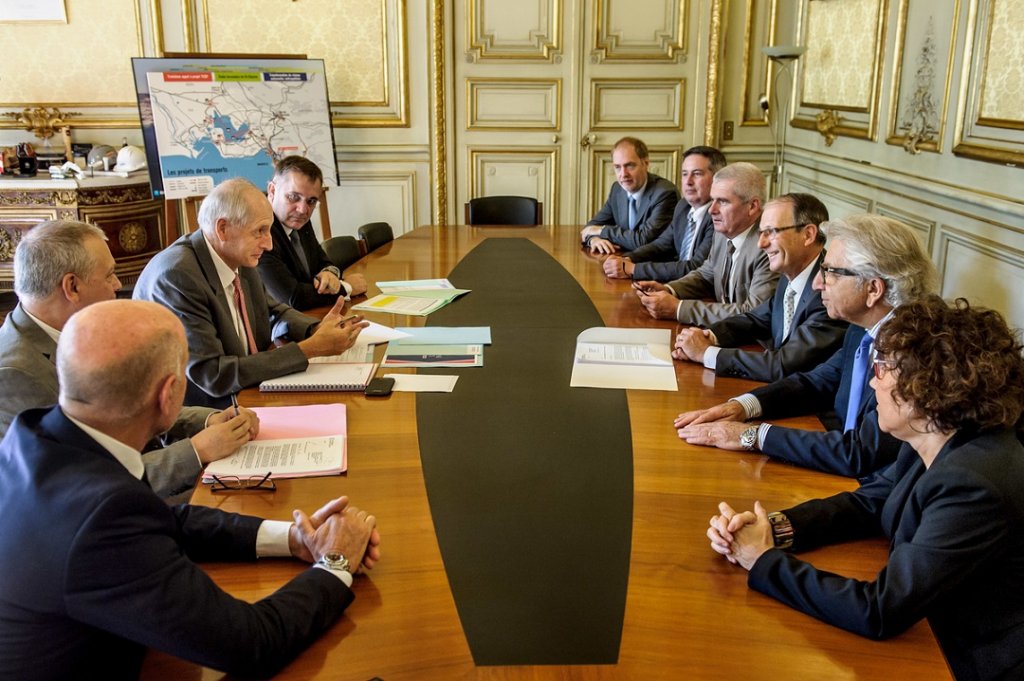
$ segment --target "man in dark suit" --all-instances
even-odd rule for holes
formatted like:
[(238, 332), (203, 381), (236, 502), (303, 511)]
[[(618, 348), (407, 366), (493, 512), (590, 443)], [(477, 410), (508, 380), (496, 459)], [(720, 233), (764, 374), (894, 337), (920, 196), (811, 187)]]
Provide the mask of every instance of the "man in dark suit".
[[(352, 346), (365, 323), (358, 317), (342, 319), (344, 299), (340, 297), (322, 322), (268, 296), (256, 268), (261, 256), (273, 246), (269, 235), (274, 216), (265, 196), (247, 180), (235, 178), (220, 184), (204, 199), (199, 212), (200, 231), (183, 236), (151, 260), (141, 274), (132, 297), (161, 303), (176, 313), (185, 326), (189, 347), (187, 404), (226, 407), (231, 394), (266, 380), (305, 370), (311, 357), (338, 355)], [(271, 349), (274, 339), (287, 339), (295, 342)]]
[(346, 298), (364, 293), (368, 288), (362, 274), (350, 274), (347, 281), (342, 279), (340, 270), (331, 263), (316, 237), (310, 218), (322, 195), (323, 174), (316, 164), (302, 156), (293, 155), (284, 158), (277, 163), (274, 176), (267, 189), (274, 215), (271, 233), (273, 248), (259, 259), (258, 269), (268, 293), (275, 299), (300, 310), (333, 305), (342, 291)]
[(581, 241), (594, 253), (610, 254), (618, 250), (633, 250), (654, 240), (668, 225), (679, 198), (678, 190), (670, 181), (648, 172), (649, 154), (647, 147), (640, 139), (625, 137), (617, 141), (612, 151), (612, 159), (617, 181), (604, 205), (581, 232)]
[[(69, 318), (78, 311), (94, 303), (113, 299), (121, 284), (114, 271), (115, 263), (101, 228), (81, 222), (60, 220), (41, 223), (25, 233), (15, 252), (15, 288), (20, 301), (0, 328), (0, 439), (5, 434), (18, 414), (27, 409), (57, 404), (59, 387), (55, 361), (58, 340)], [(203, 465), (231, 454), (258, 432), (258, 421), (251, 411), (243, 409), (241, 415), (199, 407), (191, 407), (183, 410), (167, 432), (147, 447), (142, 459), (150, 485), (159, 496), (166, 498), (190, 492)]]
[(623, 256), (612, 254), (602, 263), (606, 277), (664, 282), (680, 278), (702, 264), (710, 252), (714, 232), (710, 212), (710, 192), (714, 174), (726, 165), (725, 155), (713, 147), (695, 146), (685, 151), (682, 165), (681, 186), (684, 200), (677, 204), (668, 227), (655, 240), (636, 249)]
[[(828, 219), (827, 208), (816, 198), (808, 194), (792, 193), (771, 200), (765, 206), (759, 225), (759, 246), (767, 254), (771, 270), (781, 275), (775, 295), (751, 311), (725, 319), (705, 329), (693, 327), (683, 329), (678, 335), (673, 356), (677, 359), (699, 362), (719, 375), (766, 381), (776, 380), (795, 372), (811, 369), (829, 358), (841, 346), (847, 322), (829, 318), (818, 291), (811, 286), (824, 253), (825, 235), (819, 225)], [(761, 343), (766, 351), (747, 351), (738, 346)]]
[[(380, 557), (374, 517), (348, 506), (345, 497), (330, 502), (310, 518), (296, 510), (297, 524), (266, 521), (201, 507), (165, 505), (144, 482), (139, 450), (176, 419), (185, 390), (186, 344), (182, 326), (168, 310), (151, 303), (122, 300), (96, 303), (75, 315), (66, 326), (56, 352), (61, 406), (26, 411), (18, 418), (0, 445), (0, 505), (11, 519), (0, 540), (0, 665), (5, 677), (24, 681), (65, 678), (136, 679), (147, 646), (234, 674), (269, 676), (276, 672), (337, 618), (352, 599), (352, 574), (360, 564), (370, 567)], [(237, 599), (219, 589), (192, 560), (254, 560), (258, 557), (293, 556), (318, 565), (299, 574), (275, 593), (253, 605)]]
[(641, 281), (633, 283), (641, 302), (651, 316), (657, 319), (675, 319), (681, 323), (705, 326), (751, 309), (772, 297), (779, 275), (770, 270), (767, 254), (759, 248), (757, 230), (765, 198), (765, 179), (760, 170), (748, 163), (733, 163), (715, 174), (712, 186), (710, 211), (716, 233), (709, 256), (701, 266), (679, 279), (663, 284), (653, 281)]
[[(752, 450), (805, 467), (845, 476), (864, 477), (893, 461), (900, 446), (896, 439), (878, 429), (875, 395), (869, 384), (873, 337), (898, 305), (934, 292), (938, 278), (934, 267), (911, 228), (895, 220), (875, 215), (855, 215), (827, 222), (823, 226), (832, 241), (813, 283), (831, 317), (850, 322), (842, 346), (829, 360), (811, 370), (794, 374), (708, 409), (683, 413), (674, 421), (680, 438), (690, 443), (736, 450)], [(755, 418), (780, 418), (820, 412), (827, 404), (834, 404), (834, 415), (826, 414), (822, 420), (830, 430), (821, 432), (743, 422)]]

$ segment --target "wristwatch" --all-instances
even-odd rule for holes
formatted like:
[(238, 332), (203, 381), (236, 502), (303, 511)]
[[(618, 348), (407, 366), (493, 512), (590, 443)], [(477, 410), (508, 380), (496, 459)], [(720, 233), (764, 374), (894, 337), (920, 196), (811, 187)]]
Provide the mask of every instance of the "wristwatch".
[(322, 556), (318, 562), (325, 567), (331, 570), (335, 570), (351, 572), (349, 561), (344, 555), (339, 552), (327, 552)]
[(740, 436), (740, 445), (746, 450), (753, 451), (757, 449), (757, 444), (758, 426), (751, 426), (742, 432)]
[(794, 531), (791, 523), (787, 516), (780, 512), (773, 512), (768, 514), (768, 519), (771, 525), (774, 545), (777, 548), (785, 550), (792, 547), (794, 539)]

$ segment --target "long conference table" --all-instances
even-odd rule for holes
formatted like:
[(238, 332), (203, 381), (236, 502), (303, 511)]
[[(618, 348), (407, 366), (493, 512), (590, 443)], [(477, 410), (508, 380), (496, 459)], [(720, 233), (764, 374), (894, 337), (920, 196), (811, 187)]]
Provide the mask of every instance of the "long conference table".
[[(516, 420), (523, 398), (514, 386), (493, 386), (495, 396), (508, 395), (508, 409), (488, 406), (485, 428), (477, 411), (458, 412), (458, 391), (481, 391), (476, 367), (442, 371), (461, 375), (453, 393), (428, 396), (401, 392), (382, 399), (346, 392), (270, 394), (244, 390), (239, 402), (255, 406), (341, 402), (348, 413), (348, 472), (342, 476), (278, 481), (277, 491), (212, 494), (200, 484), (192, 503), (288, 521), (293, 507), (310, 511), (341, 493), (377, 516), (384, 558), (371, 573), (355, 578), (355, 601), (336, 624), (276, 677), (284, 679), (395, 680), (407, 679), (566, 680), (581, 679), (950, 679), (948, 667), (925, 621), (893, 640), (872, 642), (819, 622), (747, 588), (745, 572), (711, 551), (704, 533), (720, 499), (746, 510), (758, 498), (771, 510), (856, 487), (854, 481), (785, 465), (763, 456), (691, 446), (678, 439), (670, 423), (679, 412), (719, 403), (758, 384), (714, 375), (693, 363), (675, 363), (679, 392), (551, 388), (555, 400), (572, 400), (569, 411), (531, 423)], [(535, 244), (583, 289), (605, 326), (675, 329), (674, 323), (650, 320), (626, 281), (605, 279), (598, 259), (580, 250), (577, 227), (436, 227), (426, 225), (367, 255), (351, 269), (374, 281), (446, 278), (475, 249), (486, 243), (491, 252)], [(544, 440), (559, 441), (551, 422), (602, 427), (622, 396), (626, 457), (595, 458), (594, 468), (620, 466), (612, 477), (586, 468), (588, 451), (541, 451)], [(213, 581), (238, 598), (253, 602), (271, 593), (304, 567), (300, 562), (274, 559), (244, 564), (204, 564)], [(879, 539), (823, 548), (804, 555), (819, 568), (870, 581), (885, 562), (887, 543)], [(143, 679), (222, 679), (225, 675), (158, 652), (147, 654)], [(549, 301), (530, 290), (531, 270), (524, 263), (523, 276), (481, 285), (532, 296), (524, 302), (540, 315)], [(490, 456), (487, 431), (507, 446), (522, 435), (525, 451), (516, 463)], [(484, 355), (485, 367), (511, 361), (501, 350), (502, 339), (544, 337), (544, 329), (523, 329), (523, 336), (496, 336)], [(571, 339), (562, 343), (549, 370), (560, 384), (572, 363)], [(418, 326), (423, 318), (372, 313), (370, 319), (391, 326)], [(587, 482), (578, 486), (561, 479), (575, 465)], [(545, 467), (566, 493), (545, 487)], [(821, 429), (811, 417), (782, 423)], [(465, 452), (466, 433), (481, 440), (477, 448)], [(440, 415), (451, 437), (450, 445), (432, 417)], [(616, 479), (626, 485), (625, 499), (614, 499)], [(435, 316), (484, 292), (476, 289)], [(505, 279), (516, 264), (505, 262)]]

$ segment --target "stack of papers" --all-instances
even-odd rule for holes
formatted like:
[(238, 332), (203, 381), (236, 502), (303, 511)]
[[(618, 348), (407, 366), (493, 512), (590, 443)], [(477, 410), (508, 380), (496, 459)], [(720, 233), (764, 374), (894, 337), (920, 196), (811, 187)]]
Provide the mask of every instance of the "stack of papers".
[(652, 329), (595, 327), (584, 331), (578, 336), (570, 387), (618, 388), (677, 391), (678, 387), (671, 353), (672, 331), (667, 329)]
[(382, 367), (448, 367), (483, 366), (483, 346), (491, 342), (490, 327), (401, 327), (395, 330), (408, 333), (409, 337), (390, 342)]
[(307, 477), (342, 474), (347, 468), (347, 418), (345, 405), (340, 404), (279, 407), (257, 407), (252, 409), (260, 419), (260, 433), (256, 439), (246, 444), (229, 457), (210, 463), (203, 472), (203, 482), (213, 482), (213, 475), (220, 477), (233, 476), (247, 478), (271, 473), (272, 478)]
[(356, 311), (387, 312), (391, 313), (424, 316), (446, 305), (470, 290), (456, 288), (446, 279), (430, 279), (423, 280), (376, 282), (382, 293), (350, 308)]
[(338, 355), (310, 358), (309, 364), (334, 363), (367, 363), (373, 361), (373, 345), (383, 343), (402, 338), (408, 337), (412, 334), (369, 321), (369, 326), (363, 329), (354, 345), (347, 351)]

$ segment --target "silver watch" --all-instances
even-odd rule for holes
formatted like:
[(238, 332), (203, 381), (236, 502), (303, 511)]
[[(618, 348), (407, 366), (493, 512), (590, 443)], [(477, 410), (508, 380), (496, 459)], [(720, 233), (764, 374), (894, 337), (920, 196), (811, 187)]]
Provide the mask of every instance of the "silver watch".
[(740, 444), (745, 450), (752, 451), (757, 450), (757, 444), (758, 426), (751, 426), (743, 431), (740, 436)]
[(322, 556), (318, 562), (325, 567), (332, 570), (351, 572), (349, 561), (344, 555), (339, 552), (327, 552)]

